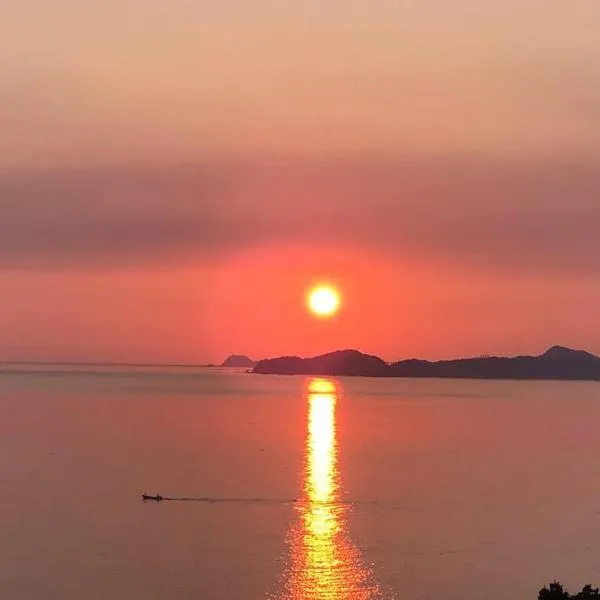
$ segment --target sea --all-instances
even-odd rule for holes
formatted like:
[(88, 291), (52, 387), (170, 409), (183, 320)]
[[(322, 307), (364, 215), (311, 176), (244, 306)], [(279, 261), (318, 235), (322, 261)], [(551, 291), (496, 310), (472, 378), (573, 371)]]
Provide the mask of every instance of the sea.
[[(434, 600), (535, 600), (539, 588), (557, 579), (576, 592), (586, 583), (600, 584), (600, 384), (589, 382), (538, 382), (301, 377), (252, 375), (239, 370), (213, 368), (3, 365), (0, 369), (0, 599), (5, 600)], [(162, 496), (162, 501), (142, 500), (143, 494)]]

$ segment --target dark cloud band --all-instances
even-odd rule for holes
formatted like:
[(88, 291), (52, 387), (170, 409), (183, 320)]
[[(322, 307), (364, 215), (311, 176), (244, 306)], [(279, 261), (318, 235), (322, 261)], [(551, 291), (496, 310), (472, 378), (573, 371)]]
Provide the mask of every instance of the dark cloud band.
[(0, 267), (5, 268), (72, 268), (123, 265), (152, 265), (186, 261), (200, 261), (263, 244), (304, 243), (319, 245), (353, 244), (393, 254), (425, 256), (485, 268), (555, 272), (573, 271), (600, 274), (600, 244), (596, 241), (600, 223), (600, 173), (590, 164), (506, 164), (434, 159), (416, 161), (342, 161), (301, 163), (212, 163), (199, 166), (164, 168), (108, 168), (73, 171), (37, 172), (29, 171), (0, 175)]

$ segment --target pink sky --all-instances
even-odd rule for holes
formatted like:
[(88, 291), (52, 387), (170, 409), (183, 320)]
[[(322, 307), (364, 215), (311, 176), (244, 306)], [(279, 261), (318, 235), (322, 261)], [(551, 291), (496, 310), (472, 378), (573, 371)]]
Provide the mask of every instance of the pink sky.
[[(540, 352), (549, 344), (560, 343), (600, 352), (600, 330), (595, 307), (600, 305), (600, 175), (597, 167), (600, 156), (600, 4), (595, 0), (550, 3), (539, 0), (425, 1), (250, 3), (239, 0), (206, 1), (108, 0), (91, 2), (24, 0), (2, 10), (0, 78), (0, 358), (190, 362), (218, 361), (233, 351), (260, 357), (286, 353), (309, 354), (352, 346), (393, 359), (407, 356), (444, 357), (464, 354)], [(310, 282), (324, 278), (341, 286), (345, 307), (335, 320), (319, 322), (306, 315), (302, 298)]]

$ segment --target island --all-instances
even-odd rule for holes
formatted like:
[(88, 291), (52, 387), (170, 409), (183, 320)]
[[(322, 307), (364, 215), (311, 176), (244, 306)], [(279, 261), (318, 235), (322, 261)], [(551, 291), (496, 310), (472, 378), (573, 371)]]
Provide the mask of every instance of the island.
[(245, 355), (230, 355), (221, 365), (221, 367), (226, 367), (247, 368), (249, 369), (254, 367), (257, 363)]
[(260, 360), (254, 368), (252, 373), (263, 374), (382, 377), (489, 379), (546, 380), (585, 380), (600, 381), (600, 358), (586, 351), (570, 349), (564, 346), (553, 346), (539, 356), (518, 356), (510, 357), (486, 356), (436, 361), (409, 359), (389, 363), (376, 356), (365, 354), (357, 350), (340, 350), (310, 358), (291, 356)]

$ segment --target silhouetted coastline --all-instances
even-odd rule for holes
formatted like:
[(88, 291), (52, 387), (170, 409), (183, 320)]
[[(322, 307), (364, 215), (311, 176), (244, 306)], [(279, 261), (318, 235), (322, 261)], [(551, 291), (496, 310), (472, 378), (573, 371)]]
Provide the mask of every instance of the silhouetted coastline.
[(253, 369), (253, 373), (264, 374), (384, 377), (491, 379), (540, 380), (577, 380), (600, 381), (600, 358), (590, 353), (561, 346), (553, 346), (541, 355), (508, 357), (486, 356), (449, 360), (433, 361), (410, 359), (387, 363), (379, 357), (362, 353), (356, 350), (340, 350), (310, 358), (302, 358), (295, 356), (267, 359), (259, 361)]

